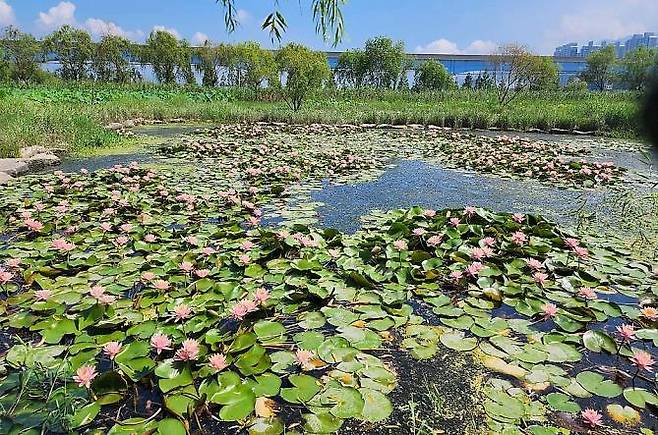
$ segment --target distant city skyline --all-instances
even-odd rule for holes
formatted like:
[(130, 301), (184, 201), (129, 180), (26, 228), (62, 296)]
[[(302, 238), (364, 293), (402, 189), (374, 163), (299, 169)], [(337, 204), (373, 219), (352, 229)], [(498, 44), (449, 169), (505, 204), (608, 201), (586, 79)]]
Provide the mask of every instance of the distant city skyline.
[(632, 36), (615, 41), (607, 40), (595, 41), (591, 40), (586, 44), (580, 45), (576, 42), (564, 44), (556, 48), (554, 52), (554, 56), (565, 57), (586, 57), (591, 54), (598, 51), (607, 46), (614, 46), (616, 55), (620, 58), (624, 57), (626, 53), (640, 47), (658, 48), (658, 34), (655, 32), (645, 32), (632, 35)]
[[(459, 2), (448, 0), (376, 0), (349, 0), (344, 8), (346, 34), (344, 40), (334, 49), (343, 50), (361, 47), (368, 38), (384, 35), (405, 42), (407, 52), (453, 54), (490, 54), (498, 45), (515, 42), (525, 45), (538, 54), (552, 55), (556, 46), (572, 41), (615, 40), (630, 35), (658, 30), (658, 0), (536, 0), (528, 3), (515, 0), (463, 0)], [(213, 0), (115, 0), (111, 2), (94, 0), (0, 0), (0, 26), (13, 25), (41, 37), (66, 23), (88, 30), (96, 40), (106, 33), (121, 35), (141, 43), (153, 29), (162, 29), (196, 44), (208, 39), (215, 42), (256, 41), (271, 49), (277, 46), (260, 27), (263, 19), (272, 9), (274, 0), (237, 0), (239, 26), (235, 33), (228, 34), (223, 26), (222, 8)], [(316, 35), (308, 0), (280, 0), (279, 5), (288, 20), (288, 29), (281, 42), (300, 42), (314, 49), (329, 50), (333, 48)]]

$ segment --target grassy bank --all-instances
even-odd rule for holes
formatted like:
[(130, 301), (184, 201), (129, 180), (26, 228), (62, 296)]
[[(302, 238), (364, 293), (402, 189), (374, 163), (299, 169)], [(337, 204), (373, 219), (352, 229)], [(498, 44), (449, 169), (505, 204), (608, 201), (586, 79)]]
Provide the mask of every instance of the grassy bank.
[(320, 122), (333, 123), (409, 123), (432, 124), (454, 127), (483, 128), (497, 127), (501, 129), (557, 128), (591, 130), (608, 135), (634, 137), (639, 134), (636, 115), (638, 95), (630, 93), (605, 93), (569, 94), (564, 92), (530, 93), (519, 96), (508, 108), (500, 109), (494, 93), (482, 91), (457, 91), (437, 93), (422, 93), (364, 90), (329, 90), (309, 100), (299, 112), (293, 113), (270, 92), (255, 93), (242, 89), (169, 88), (150, 85), (121, 86), (88, 84), (84, 85), (0, 89), (0, 156), (14, 156), (22, 146), (43, 145), (68, 148), (73, 151), (85, 148), (116, 146), (123, 140), (116, 134), (106, 131), (102, 126), (110, 122), (139, 117), (150, 119), (164, 119), (179, 118), (220, 122), (269, 120), (302, 123)]

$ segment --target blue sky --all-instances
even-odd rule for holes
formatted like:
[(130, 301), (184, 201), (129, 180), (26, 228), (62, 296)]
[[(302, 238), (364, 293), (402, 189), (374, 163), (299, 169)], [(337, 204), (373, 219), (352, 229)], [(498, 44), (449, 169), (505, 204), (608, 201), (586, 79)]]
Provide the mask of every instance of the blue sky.
[[(523, 43), (538, 53), (551, 53), (555, 46), (566, 42), (622, 38), (634, 33), (658, 30), (658, 0), (394, 0), (349, 0), (344, 9), (347, 34), (339, 49), (359, 47), (371, 36), (385, 35), (404, 41), (409, 52), (471, 53), (490, 53), (497, 44), (511, 42)], [(120, 34), (141, 42), (153, 28), (163, 28), (194, 43), (209, 38), (214, 41), (258, 40), (268, 46), (272, 45), (266, 32), (260, 31), (260, 24), (272, 7), (274, 0), (237, 0), (242, 24), (235, 33), (228, 35), (224, 28), (221, 8), (212, 0), (0, 0), (0, 26), (11, 24), (38, 35), (43, 35), (64, 24), (70, 24), (85, 28), (97, 37), (104, 33)], [(317, 49), (330, 49), (314, 31), (308, 0), (278, 0), (290, 27), (283, 40), (300, 42)]]

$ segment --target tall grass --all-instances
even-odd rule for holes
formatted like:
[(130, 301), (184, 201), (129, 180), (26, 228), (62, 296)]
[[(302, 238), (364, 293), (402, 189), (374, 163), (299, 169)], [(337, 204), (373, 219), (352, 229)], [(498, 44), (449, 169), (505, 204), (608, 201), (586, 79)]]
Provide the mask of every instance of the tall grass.
[(21, 147), (35, 145), (66, 148), (70, 150), (117, 145), (122, 138), (102, 128), (106, 123), (140, 117), (164, 120), (175, 118), (220, 122), (251, 121), (284, 121), (296, 123), (347, 123), (432, 124), (451, 127), (517, 129), (539, 128), (546, 130), (553, 128), (591, 130), (602, 134), (631, 137), (638, 135), (637, 112), (638, 95), (631, 93), (597, 93), (571, 94), (563, 92), (523, 93), (506, 108), (500, 108), (494, 93), (482, 91), (417, 92), (364, 89), (358, 90), (333, 89), (324, 91), (309, 99), (301, 110), (293, 113), (272, 92), (230, 88), (167, 87), (149, 84), (119, 86), (108, 84), (57, 84), (39, 87), (0, 89), (0, 156), (15, 156)]

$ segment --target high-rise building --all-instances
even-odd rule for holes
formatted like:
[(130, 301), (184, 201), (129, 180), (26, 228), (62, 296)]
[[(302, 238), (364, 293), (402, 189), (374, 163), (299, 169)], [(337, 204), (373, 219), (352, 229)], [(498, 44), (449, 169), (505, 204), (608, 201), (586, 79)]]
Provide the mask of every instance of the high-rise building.
[(624, 57), (626, 53), (642, 46), (652, 48), (658, 48), (658, 35), (653, 32), (646, 32), (642, 34), (635, 34), (630, 38), (624, 41), (620, 41), (608, 42), (604, 41), (599, 44), (589, 40), (588, 44), (579, 47), (577, 43), (571, 43), (560, 46), (555, 49), (554, 56), (559, 57), (586, 57), (602, 48), (610, 45), (614, 46), (617, 57)]

